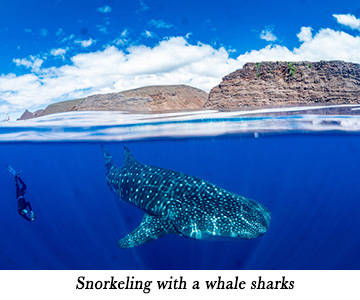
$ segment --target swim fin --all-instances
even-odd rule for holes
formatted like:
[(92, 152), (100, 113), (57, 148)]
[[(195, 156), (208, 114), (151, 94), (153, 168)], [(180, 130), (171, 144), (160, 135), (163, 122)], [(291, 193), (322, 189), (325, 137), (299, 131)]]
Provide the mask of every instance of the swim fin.
[(7, 165), (7, 168), (9, 172), (15, 176), (17, 176), (23, 171), (21, 170), (18, 172), (17, 172), (9, 165)]

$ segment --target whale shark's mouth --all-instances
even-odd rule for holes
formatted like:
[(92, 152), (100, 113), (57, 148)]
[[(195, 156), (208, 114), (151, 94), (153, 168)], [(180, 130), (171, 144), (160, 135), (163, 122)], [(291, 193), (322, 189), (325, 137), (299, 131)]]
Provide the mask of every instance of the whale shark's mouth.
[(265, 210), (263, 211), (262, 212), (262, 218), (261, 222), (256, 222), (257, 226), (256, 226), (259, 233), (259, 235), (263, 235), (267, 230), (270, 224), (271, 218), (271, 212), (268, 210), (263, 206), (261, 207)]
[(266, 229), (269, 227), (271, 219), (271, 213), (270, 211), (266, 211), (268, 212), (264, 214), (264, 218), (266, 223)]
[(243, 217), (242, 220), (247, 225), (242, 228), (242, 232), (238, 236), (242, 235), (242, 237), (248, 239), (252, 239), (262, 235), (266, 233), (270, 224), (271, 218), (271, 214), (269, 210), (265, 207), (262, 205), (258, 203), (259, 207), (257, 213), (257, 217), (251, 220), (247, 220)]

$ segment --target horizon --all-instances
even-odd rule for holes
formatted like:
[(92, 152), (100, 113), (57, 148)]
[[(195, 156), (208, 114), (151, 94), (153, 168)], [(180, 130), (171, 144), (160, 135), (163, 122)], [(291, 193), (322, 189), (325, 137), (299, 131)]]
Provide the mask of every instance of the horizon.
[(0, 113), (9, 112), (12, 119), (26, 110), (35, 111), (57, 102), (81, 98), (92, 95), (119, 92), (151, 85), (185, 84), (207, 91), (221, 82), (222, 77), (240, 68), (247, 62), (274, 61), (304, 61), (341, 60), (360, 64), (360, 7), (353, 1), (319, 1), (313, 2), (302, 0), (290, 3), (282, 0), (275, 3), (264, 1), (214, 1), (210, 3), (203, 1), (149, 1), (143, 0), (130, 2), (111, 0), (90, 0), (85, 7), (81, 1), (59, 0), (50, 1), (38, 0), (35, 4), (25, 0), (17, 0), (1, 4), (0, 17), (0, 39), (3, 46), (0, 50)]

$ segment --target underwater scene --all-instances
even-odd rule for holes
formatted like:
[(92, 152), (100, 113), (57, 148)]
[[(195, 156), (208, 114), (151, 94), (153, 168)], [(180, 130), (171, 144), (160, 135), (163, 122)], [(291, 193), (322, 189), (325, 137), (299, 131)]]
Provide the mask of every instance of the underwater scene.
[[(201, 269), (263, 269), (267, 270), (338, 269), (360, 269), (360, 158), (360, 119), (358, 115), (305, 113), (301, 112), (294, 114), (267, 114), (251, 116), (231, 113), (217, 113), (157, 116), (102, 115), (103, 122), (94, 125), (91, 120), (100, 115), (93, 113), (55, 115), (31, 121), (0, 124), (0, 180), (2, 208), (0, 222), (1, 245), (0, 254), (0, 269), (61, 270), (93, 269), (97, 270), (164, 269), (196, 270)], [(23, 196), (30, 204), (35, 218), (30, 222), (19, 214), (15, 176), (6, 169), (10, 165), (26, 185), (26, 192)], [(203, 225), (209, 216), (214, 218), (213, 227), (206, 232)], [(170, 182), (164, 191), (164, 185), (151, 180), (153, 176)], [(193, 198), (194, 191), (199, 193), (199, 198)], [(183, 185), (193, 190), (181, 190)], [(144, 190), (134, 195), (135, 189)], [(216, 213), (224, 210), (230, 213)], [(122, 179), (123, 185), (117, 189)]]

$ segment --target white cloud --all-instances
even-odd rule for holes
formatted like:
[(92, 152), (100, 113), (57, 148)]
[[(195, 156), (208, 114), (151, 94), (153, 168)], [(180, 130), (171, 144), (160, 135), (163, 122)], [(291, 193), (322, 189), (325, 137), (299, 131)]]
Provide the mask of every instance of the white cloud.
[(58, 28), (58, 29), (55, 34), (58, 39), (58, 42), (63, 43), (68, 43), (69, 41), (74, 39), (75, 37), (75, 35), (73, 34), (66, 36), (66, 35), (63, 29), (62, 28)]
[[(129, 47), (125, 52), (113, 46), (109, 47), (102, 51), (74, 55), (71, 59), (72, 63), (60, 67), (42, 68), (35, 74), (29, 74), (18, 76), (12, 74), (0, 76), (0, 98), (6, 101), (11, 107), (19, 109), (23, 104), (23, 108), (36, 109), (43, 107), (53, 101), (77, 98), (96, 93), (115, 92), (151, 84), (188, 84), (208, 90), (216, 84), (223, 75), (237, 68), (236, 61), (229, 58), (225, 48), (215, 49), (206, 44), (191, 45), (182, 37), (175, 37), (162, 41), (154, 47), (136, 46)], [(30, 68), (30, 63), (24, 61)]]
[(122, 32), (121, 35), (121, 37), (125, 38), (126, 37), (130, 34), (129, 33), (128, 29), (125, 28)]
[(273, 28), (268, 26), (269, 27), (267, 27), (263, 30), (262, 31), (259, 36), (260, 36), (260, 38), (269, 42), (273, 42), (277, 40), (277, 38), (273, 33)]
[(98, 12), (105, 13), (109, 13), (113, 10), (112, 9), (110, 6), (106, 5), (107, 6), (98, 7), (97, 10)]
[(34, 72), (40, 71), (39, 70), (43, 62), (43, 61), (44, 60), (34, 56), (30, 56), (28, 59), (24, 58), (20, 59), (19, 58), (13, 59), (13, 62), (18, 66), (23, 66), (30, 69)]
[(335, 14), (332, 16), (336, 18), (338, 23), (347, 26), (351, 28), (351, 29), (360, 30), (360, 19), (357, 19), (354, 15), (348, 14)]
[(28, 74), (20, 76), (17, 76), (13, 74), (9, 74), (0, 76), (0, 94), (2, 99), (6, 101), (10, 111), (17, 110), (21, 108), (24, 109), (28, 106), (38, 105), (42, 105), (44, 103), (44, 99), (40, 99), (37, 97), (41, 84), (38, 80), (38, 76), (34, 74)]
[(248, 61), (254, 62), (259, 61), (267, 61), (271, 60), (282, 61), (309, 61), (332, 60), (341, 60), (360, 63), (360, 41), (360, 36), (356, 36), (348, 34), (342, 31), (338, 31), (328, 28), (322, 29), (313, 36), (310, 27), (302, 27), (298, 35), (297, 35), (301, 44), (298, 48), (291, 50), (284, 46), (276, 45), (268, 46), (259, 50), (253, 50), (239, 56), (237, 60), (244, 63)]
[(147, 4), (142, 0), (138, 1), (140, 2), (140, 8), (137, 10), (136, 11), (137, 14), (139, 14), (148, 10), (149, 10), (149, 8)]
[(128, 44), (129, 42), (129, 40), (128, 39), (120, 38), (116, 38), (112, 41), (112, 45), (113, 44), (117, 46), (121, 46), (122, 47)]
[(41, 29), (40, 30), (40, 34), (42, 37), (46, 37), (48, 34), (48, 30), (43, 28)]
[(78, 98), (97, 93), (116, 92), (148, 85), (169, 84), (187, 84), (208, 91), (220, 82), (223, 76), (243, 66), (246, 62), (267, 61), (271, 60), (280, 61), (297, 61), (342, 60), (360, 63), (360, 36), (350, 34), (328, 28), (313, 32), (310, 27), (302, 27), (297, 36), (300, 42), (299, 46), (293, 49), (274, 44), (269, 45), (261, 49), (248, 51), (235, 58), (229, 56), (230, 50), (200, 43), (191, 45), (184, 37), (172, 37), (162, 41), (152, 48), (142, 45), (133, 45), (123, 51), (114, 46), (109, 46), (102, 50), (88, 53), (81, 53), (71, 57), (71, 63), (58, 67), (42, 68), (42, 59), (35, 56), (24, 59), (13, 59), (16, 64), (31, 69), (31, 73), (23, 75), (8, 74), (0, 76), (0, 100), (11, 109), (37, 109), (55, 101)]
[(241, 66), (247, 62), (251, 62), (272, 61), (291, 61), (302, 60), (297, 58), (295, 54), (286, 47), (277, 45), (269, 45), (264, 48), (259, 50), (253, 50), (244, 54), (238, 56), (237, 59)]
[(68, 43), (69, 41), (74, 39), (76, 37), (74, 36), (76, 35), (72, 34), (68, 36), (65, 36), (62, 38), (60, 42), (64, 43)]
[(146, 30), (141, 34), (147, 38), (153, 38), (157, 36), (153, 33), (147, 30)]
[(54, 56), (59, 56), (63, 58), (61, 59), (65, 59), (65, 55), (68, 49), (69, 48), (60, 48), (56, 49), (52, 49), (50, 53), (50, 54)]
[(128, 39), (129, 33), (129, 31), (126, 27), (121, 33), (119, 37), (115, 38), (111, 43), (111, 44), (115, 44), (113, 45), (124, 47), (130, 43), (131, 39), (129, 37)]
[(303, 42), (299, 48), (295, 48), (293, 52), (299, 59), (296, 60), (309, 60), (313, 61), (324, 60), (342, 60), (360, 63), (360, 36), (354, 36), (341, 31), (336, 31), (328, 28), (320, 30), (313, 38)]
[(106, 26), (104, 25), (99, 25), (95, 26), (97, 27), (99, 31), (105, 34), (108, 34), (108, 31)]
[(59, 37), (60, 36), (64, 35), (64, 30), (62, 28), (58, 28), (58, 29), (55, 34), (55, 35)]
[(82, 44), (80, 45), (84, 48), (86, 48), (90, 46), (95, 43), (96, 43), (96, 40), (94, 40), (90, 38), (91, 39), (85, 40), (76, 40), (75, 43)]
[(301, 27), (301, 29), (300, 33), (297, 34), (297, 36), (300, 42), (308, 42), (312, 40), (312, 28), (310, 27)]
[(152, 19), (152, 20), (148, 22), (149, 25), (157, 28), (163, 28), (168, 29), (174, 27), (173, 25), (162, 20), (156, 20)]

